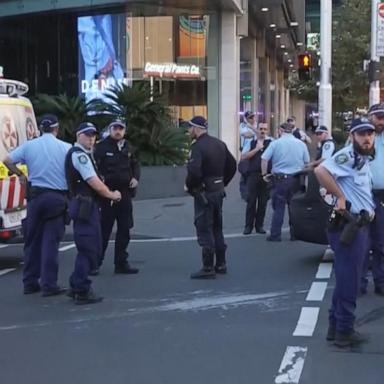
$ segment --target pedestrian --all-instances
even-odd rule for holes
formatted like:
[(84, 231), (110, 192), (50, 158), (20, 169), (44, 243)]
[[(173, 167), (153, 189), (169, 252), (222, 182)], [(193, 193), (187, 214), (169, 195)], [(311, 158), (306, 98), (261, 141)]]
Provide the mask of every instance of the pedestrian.
[(74, 299), (75, 304), (88, 304), (100, 302), (103, 298), (95, 294), (91, 288), (91, 281), (88, 276), (91, 270), (97, 266), (102, 251), (101, 238), (101, 233), (98, 198), (102, 197), (114, 202), (119, 201), (121, 197), (120, 191), (111, 191), (101, 180), (98, 176), (92, 153), (95, 142), (97, 130), (94, 125), (88, 122), (83, 122), (76, 128), (76, 142), (66, 155), (65, 168), (70, 198), (69, 207), (69, 216), (73, 221), (74, 239), (77, 250), (77, 254), (73, 273), (70, 277), (70, 290), (68, 295)]
[[(268, 147), (272, 140), (272, 138), (268, 137), (268, 123), (258, 123), (257, 133), (257, 137), (251, 141), (248, 145), (244, 146), (241, 158), (244, 161), (248, 161), (247, 186), (247, 202), (245, 222), (245, 226), (243, 234), (247, 235), (252, 233), (253, 228), (255, 228), (256, 233), (265, 234), (266, 232), (263, 227), (267, 204), (269, 197), (269, 191), (267, 186), (267, 182), (263, 179), (261, 169), (261, 157), (263, 153)], [(270, 163), (269, 161), (268, 172), (269, 173), (271, 169)]]
[[(95, 147), (94, 155), (98, 170), (108, 188), (120, 191), (122, 197), (119, 202), (111, 204), (111, 200), (104, 198), (101, 203), (102, 254), (99, 263), (100, 267), (103, 262), (111, 233), (115, 222), (117, 223), (117, 230), (115, 239), (114, 254), (114, 270), (115, 274), (136, 274), (139, 270), (131, 266), (128, 262), (128, 256), (127, 249), (130, 239), (130, 230), (133, 226), (132, 199), (134, 197), (140, 176), (140, 169), (138, 161), (133, 154), (128, 142), (125, 138), (126, 128), (126, 124), (121, 120), (113, 120), (108, 127), (109, 136), (98, 143)], [(92, 272), (98, 274), (98, 269)]]
[[(195, 224), (198, 242), (202, 249), (203, 268), (190, 276), (194, 279), (215, 278), (217, 273), (222, 274), (227, 273), (226, 258), (226, 248), (222, 228), (223, 219), (222, 214), (223, 199), (225, 195), (224, 187), (230, 182), (236, 171), (236, 161), (229, 151), (224, 142), (207, 134), (208, 127), (206, 119), (201, 116), (195, 116), (189, 122), (188, 132), (192, 139), (197, 140), (192, 144), (190, 157), (187, 168), (186, 186), (188, 191), (194, 198)], [(213, 264), (216, 255), (216, 265)]]
[(66, 290), (58, 286), (57, 282), (58, 276), (58, 248), (65, 231), (65, 215), (67, 204), (67, 186), (64, 169), (65, 157), (71, 145), (57, 139), (59, 124), (57, 117), (52, 114), (45, 114), (42, 118), (39, 127), (42, 133), (40, 137), (27, 141), (9, 154), (3, 162), (10, 170), (20, 178), (22, 183), (27, 183), (27, 179), (17, 167), (16, 163), (24, 163), (28, 169), (27, 216), (23, 223), (24, 249), (23, 281), (24, 287), (24, 294), (30, 294), (41, 291), (44, 297), (63, 294)]
[[(249, 147), (251, 141), (255, 138), (257, 134), (256, 129), (255, 113), (251, 111), (246, 111), (243, 116), (243, 122), (240, 123), (239, 134), (240, 132), (240, 151), (242, 152), (244, 147)], [(240, 174), (240, 181), (239, 186), (241, 198), (245, 201), (247, 201), (247, 184), (248, 162), (240, 160), (238, 167)]]
[[(267, 237), (267, 241), (281, 241), (281, 231), (284, 219), (285, 207), (288, 204), (288, 214), (291, 200), (293, 195), (299, 188), (299, 178), (296, 174), (304, 169), (309, 162), (309, 153), (306, 145), (301, 141), (295, 138), (292, 133), (292, 125), (285, 123), (280, 126), (279, 131), (280, 138), (272, 142), (264, 152), (261, 157), (262, 160), (261, 165), (262, 174), (266, 181), (271, 179), (268, 173), (268, 162), (271, 161), (272, 169), (273, 188), (271, 197), (272, 201), (273, 214), (271, 226), (270, 236)], [(291, 240), (294, 240), (293, 232), (291, 227)]]
[(292, 133), (294, 137), (302, 141), (306, 144), (311, 144), (312, 140), (311, 139), (305, 132), (305, 131), (296, 126), (296, 117), (294, 116), (289, 116), (286, 123), (290, 125), (292, 129)]
[(371, 252), (368, 252), (365, 260), (362, 284), (360, 290), (361, 295), (367, 293), (368, 280), (367, 277), (369, 267), (371, 264), (375, 293), (384, 297), (384, 173), (383, 169), (384, 159), (384, 103), (372, 105), (368, 112), (370, 121), (375, 127), (376, 134), (375, 139), (375, 155), (372, 161), (369, 163), (372, 176), (373, 197), (375, 204), (375, 218), (371, 225), (370, 231), (371, 239)]
[(318, 141), (318, 145), (317, 152), (315, 160), (308, 165), (314, 168), (323, 161), (329, 158), (334, 154), (335, 150), (335, 142), (329, 132), (327, 127), (321, 124), (315, 131), (316, 138)]
[(356, 301), (361, 277), (364, 259), (369, 247), (369, 222), (373, 219), (375, 207), (371, 191), (371, 178), (369, 162), (374, 152), (375, 127), (365, 118), (352, 120), (350, 131), (353, 143), (337, 152), (331, 158), (324, 161), (315, 169), (315, 173), (321, 185), (330, 193), (334, 195), (336, 199), (328, 230), (328, 237), (334, 253), (334, 264), (336, 284), (333, 292), (332, 305), (329, 314), (329, 326), (327, 334), (327, 340), (332, 341), (339, 347), (346, 347), (362, 343), (366, 339), (354, 330)]

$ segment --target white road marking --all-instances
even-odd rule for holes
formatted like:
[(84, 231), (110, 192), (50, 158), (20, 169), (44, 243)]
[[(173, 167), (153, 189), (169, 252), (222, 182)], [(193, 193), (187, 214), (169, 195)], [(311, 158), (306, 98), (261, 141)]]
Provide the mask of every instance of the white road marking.
[(332, 263), (320, 263), (316, 276), (316, 279), (329, 279), (331, 276), (333, 266)]
[(302, 371), (304, 366), (305, 358), (307, 354), (307, 347), (288, 346), (280, 366), (278, 375), (275, 380), (275, 384), (298, 384), (301, 376)]
[(0, 276), (1, 276), (14, 271), (17, 269), (13, 268), (10, 268), (8, 269), (0, 270)]
[(292, 336), (312, 336), (315, 329), (318, 318), (319, 312), (319, 307), (303, 307), (295, 330)]
[(328, 282), (313, 282), (306, 298), (306, 301), (322, 301), (324, 297), (327, 287)]
[(0, 244), (0, 249), (2, 249), (8, 247), (8, 245), (6, 244)]
[(330, 262), (334, 260), (334, 254), (333, 250), (329, 247), (325, 250), (323, 257), (323, 261), (328, 262)]
[(59, 251), (65, 251), (73, 248), (77, 246), (73, 243), (68, 245), (67, 245), (60, 248), (59, 247)]

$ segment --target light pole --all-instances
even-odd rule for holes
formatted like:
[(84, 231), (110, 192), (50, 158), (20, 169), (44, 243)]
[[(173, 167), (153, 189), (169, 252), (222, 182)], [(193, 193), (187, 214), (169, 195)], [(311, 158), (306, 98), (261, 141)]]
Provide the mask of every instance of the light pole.
[(325, 125), (330, 132), (332, 129), (332, 86), (331, 82), (332, 38), (332, 0), (321, 0), (320, 21), (320, 47), (321, 69), (319, 93), (319, 121), (320, 125)]
[[(374, 64), (379, 62), (380, 58), (377, 55), (377, 40), (378, 18), (378, 11), (380, 0), (372, 0), (371, 19), (371, 63), (374, 73), (375, 66)], [(373, 77), (370, 82), (369, 97), (369, 106), (380, 102), (380, 82)]]

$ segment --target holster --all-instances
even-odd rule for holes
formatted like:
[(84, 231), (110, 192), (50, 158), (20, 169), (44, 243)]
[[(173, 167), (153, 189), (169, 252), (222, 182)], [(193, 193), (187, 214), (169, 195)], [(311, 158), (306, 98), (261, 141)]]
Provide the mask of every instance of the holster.
[(80, 195), (76, 197), (76, 198), (78, 202), (78, 206), (77, 219), (84, 220), (88, 221), (91, 217), (94, 202), (91, 196), (84, 196)]

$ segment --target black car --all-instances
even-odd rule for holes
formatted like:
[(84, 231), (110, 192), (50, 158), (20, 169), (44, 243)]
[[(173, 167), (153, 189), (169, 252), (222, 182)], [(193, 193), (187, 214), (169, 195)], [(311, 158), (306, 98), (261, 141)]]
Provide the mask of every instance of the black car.
[(306, 177), (306, 186), (305, 191), (296, 193), (292, 199), (290, 207), (290, 212), (291, 224), (293, 228), (293, 234), (297, 240), (314, 243), (328, 245), (326, 230), (328, 218), (332, 209), (332, 205), (326, 203), (326, 200), (332, 198), (328, 195), (325, 199), (320, 192), (320, 186), (313, 172), (309, 172)]

